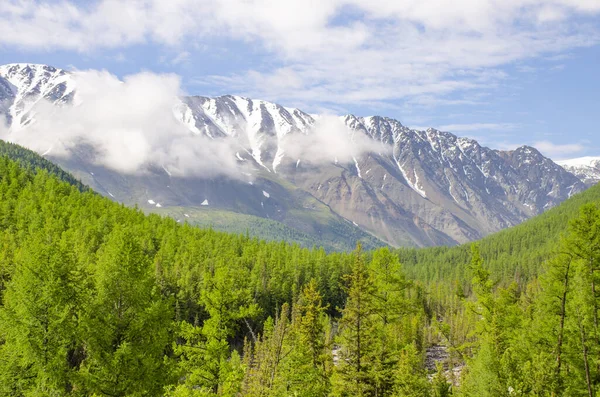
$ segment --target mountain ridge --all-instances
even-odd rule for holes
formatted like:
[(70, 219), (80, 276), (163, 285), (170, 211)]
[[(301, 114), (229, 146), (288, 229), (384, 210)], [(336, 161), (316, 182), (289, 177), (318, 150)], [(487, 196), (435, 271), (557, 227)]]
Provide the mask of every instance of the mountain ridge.
[[(302, 191), (316, 205), (330, 210), (333, 216), (342, 219), (392, 245), (452, 245), (474, 240), (501, 229), (517, 224), (554, 206), (587, 187), (580, 179), (530, 147), (524, 146), (512, 151), (500, 151), (481, 146), (477, 141), (431, 128), (424, 131), (413, 130), (390, 117), (345, 115), (338, 119), (353, 146), (377, 144), (343, 159), (331, 156), (317, 162), (291, 150), (299, 137), (310, 147), (318, 121), (306, 112), (269, 102), (230, 95), (212, 98), (200, 96), (181, 97), (173, 106), (173, 115), (191, 134), (213, 140), (232, 138), (239, 149), (233, 154), (236, 163), (248, 167), (234, 180), (221, 177), (173, 177), (167, 169), (158, 167), (149, 176), (127, 175), (84, 161), (90, 156), (80, 151), (79, 160), (54, 159), (96, 190), (119, 201), (149, 209), (148, 200), (159, 202), (161, 206), (185, 206), (201, 208), (205, 202), (214, 208), (277, 220), (289, 225), (303, 218), (304, 232), (315, 232), (304, 224), (314, 214), (291, 191)], [(11, 122), (11, 132), (16, 134), (35, 118), (36, 104), (43, 98), (58, 106), (64, 106), (75, 101), (77, 92), (67, 72), (44, 65), (15, 64), (0, 66), (0, 88), (3, 80), (16, 88), (16, 95), (0, 98)], [(311, 151), (321, 151), (323, 143), (316, 141)]]

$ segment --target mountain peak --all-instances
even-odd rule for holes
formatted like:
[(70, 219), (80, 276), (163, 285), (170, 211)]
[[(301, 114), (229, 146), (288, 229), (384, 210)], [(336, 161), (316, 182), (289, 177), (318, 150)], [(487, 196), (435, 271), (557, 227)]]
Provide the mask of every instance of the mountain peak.
[(6, 83), (10, 84), (12, 95), (5, 89), (0, 90), (0, 101), (5, 109), (0, 109), (0, 113), (4, 113), (10, 121), (13, 129), (21, 128), (31, 122), (33, 118), (33, 108), (42, 98), (54, 104), (62, 104), (72, 102), (75, 90), (75, 84), (69, 72), (45, 64), (13, 63), (0, 66), (0, 79), (6, 81), (2, 85), (6, 87)]
[(513, 150), (516, 152), (518, 152), (526, 154), (532, 154), (536, 155), (541, 154), (537, 149), (531, 146), (527, 145), (523, 145)]
[(66, 74), (66, 73), (70, 73), (62, 69), (56, 68), (52, 66), (43, 64), (27, 63), (12, 63), (0, 65), (0, 74), (12, 74), (22, 72), (38, 72)]
[[(364, 134), (382, 145), (364, 145), (343, 158), (322, 150), (317, 136), (310, 137), (316, 122), (314, 117), (297, 109), (283, 107), (275, 103), (234, 95), (181, 97), (173, 105), (173, 116), (194, 134), (214, 139), (230, 138), (236, 146), (229, 161), (231, 168), (218, 175), (238, 175), (232, 181), (224, 177), (210, 182), (204, 174), (185, 175), (185, 188), (176, 189), (178, 176), (167, 171), (169, 164), (159, 169), (156, 178), (132, 179), (136, 191), (149, 193), (148, 197), (134, 197), (140, 206), (160, 198), (161, 206), (204, 206), (205, 201), (215, 208), (282, 220), (297, 211), (307, 214), (313, 212), (304, 200), (321, 203), (336, 215), (394, 245), (427, 245), (463, 243), (520, 222), (553, 206), (586, 187), (576, 176), (557, 165), (531, 146), (523, 146), (510, 152), (496, 151), (480, 145), (477, 141), (432, 128), (421, 131), (409, 128), (393, 118), (378, 115), (363, 117), (350, 114), (339, 118), (348, 128), (348, 140), (352, 142), (354, 133)], [(22, 128), (36, 117), (36, 104), (43, 99), (57, 105), (69, 104), (76, 88), (71, 74), (46, 65), (12, 64), (0, 67), (0, 113), (6, 113), (12, 128)], [(88, 183), (118, 200), (130, 200), (135, 194), (130, 186), (115, 185), (114, 172), (86, 162), (84, 155), (73, 171), (94, 169), (94, 174), (83, 172)], [(302, 145), (311, 149), (295, 153), (286, 143), (288, 134), (303, 134)], [(167, 164), (179, 154), (169, 152), (165, 157)], [(290, 186), (297, 190), (292, 200), (289, 191)], [(128, 196), (114, 197), (113, 193), (121, 191)], [(168, 183), (158, 182), (163, 177), (169, 177)]]

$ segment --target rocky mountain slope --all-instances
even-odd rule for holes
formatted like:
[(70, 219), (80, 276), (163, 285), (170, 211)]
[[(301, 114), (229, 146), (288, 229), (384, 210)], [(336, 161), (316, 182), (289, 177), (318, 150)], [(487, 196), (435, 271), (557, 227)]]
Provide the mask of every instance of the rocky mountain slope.
[[(180, 215), (182, 208), (192, 208), (196, 211), (225, 211), (269, 219), (325, 241), (346, 240), (349, 247), (354, 239), (377, 243), (375, 238), (396, 246), (405, 245), (422, 246), (463, 243), (515, 224), (540, 213), (587, 187), (581, 179), (545, 157), (534, 148), (525, 146), (509, 152), (493, 150), (482, 146), (476, 141), (433, 129), (422, 131), (413, 130), (390, 118), (346, 116), (339, 119), (349, 142), (358, 147), (355, 154), (344, 159), (328, 154), (316, 134), (319, 122), (309, 114), (268, 102), (233, 96), (212, 97), (182, 97), (173, 107), (173, 116), (194, 135), (214, 140), (233, 139), (237, 147), (230, 154), (241, 167), (238, 177), (175, 176), (158, 164), (149, 165), (150, 172), (142, 174), (123, 174), (95, 163), (89, 148), (75, 147), (70, 158), (54, 159), (96, 190), (119, 201), (163, 212), (172, 207)], [(59, 106), (73, 102), (76, 89), (68, 73), (48, 66), (16, 64), (0, 66), (0, 111), (5, 112), (15, 135), (35, 117), (36, 104), (43, 98)], [(314, 144), (309, 152), (294, 150), (298, 142), (310, 143), (314, 136)], [(315, 149), (322, 157), (315, 161)]]

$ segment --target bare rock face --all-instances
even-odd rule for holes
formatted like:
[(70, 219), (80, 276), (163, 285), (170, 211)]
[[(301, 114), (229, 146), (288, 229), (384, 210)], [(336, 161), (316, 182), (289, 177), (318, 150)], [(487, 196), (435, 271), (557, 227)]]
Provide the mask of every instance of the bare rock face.
[(10, 109), (13, 104), (15, 96), (14, 87), (5, 79), (0, 77), (0, 126), (2, 122), (7, 125), (10, 125), (12, 121), (12, 118), (10, 114)]
[[(339, 118), (351, 142), (368, 142), (370, 150), (359, 150), (360, 155), (341, 161), (335, 158), (315, 163), (309, 158), (296, 158), (287, 152), (285, 144), (290, 137), (301, 136), (310, 140), (318, 120), (306, 113), (269, 102), (228, 95), (214, 98), (194, 96), (181, 98), (173, 107), (174, 117), (194, 135), (217, 139), (233, 139), (240, 151), (230, 154), (250, 168), (250, 172), (236, 179), (190, 177), (177, 179), (155, 164), (154, 172), (139, 176), (125, 176), (86, 162), (87, 155), (75, 156), (61, 164), (100, 192), (120, 201), (145, 206), (160, 199), (161, 207), (211, 207), (273, 219), (308, 233), (324, 233), (327, 228), (343, 233), (357, 229), (394, 246), (416, 246), (449, 245), (471, 241), (504, 228), (515, 225), (552, 207), (600, 179), (600, 161), (588, 164), (583, 172), (572, 164), (558, 165), (533, 148), (525, 146), (512, 151), (498, 151), (482, 146), (476, 141), (433, 129), (417, 132), (388, 117), (360, 117), (348, 115)], [(61, 106), (72, 103), (77, 90), (70, 73), (44, 65), (13, 64), (0, 66), (0, 114), (5, 115), (13, 131), (26, 127), (35, 117), (36, 106), (42, 101)]]

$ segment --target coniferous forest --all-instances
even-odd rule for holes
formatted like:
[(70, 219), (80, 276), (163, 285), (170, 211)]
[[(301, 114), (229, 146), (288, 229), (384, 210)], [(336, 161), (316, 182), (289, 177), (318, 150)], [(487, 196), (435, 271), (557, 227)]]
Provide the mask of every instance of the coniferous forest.
[(595, 187), (530, 221), (466, 247), (362, 251), (360, 246), (350, 253), (334, 253), (198, 228), (120, 205), (89, 191), (66, 175), (37, 158), (31, 161), (16, 148), (8, 148), (0, 162), (0, 395), (7, 396), (530, 396), (596, 396), (600, 391), (600, 334), (598, 312), (600, 301), (600, 187)]

